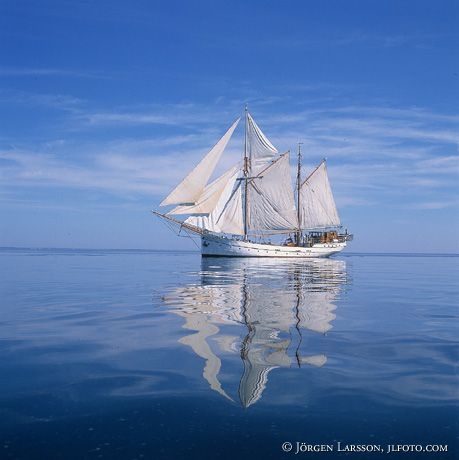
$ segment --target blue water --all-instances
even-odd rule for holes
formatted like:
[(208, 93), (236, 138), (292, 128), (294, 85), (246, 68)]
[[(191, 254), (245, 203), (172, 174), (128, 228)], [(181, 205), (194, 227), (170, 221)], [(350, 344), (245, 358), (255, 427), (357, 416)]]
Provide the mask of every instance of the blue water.
[[(381, 452), (395, 458), (458, 459), (459, 453), (458, 339), (459, 335), (459, 256), (356, 255), (344, 254), (329, 260), (287, 261), (200, 258), (198, 253), (176, 252), (1, 249), (0, 254), (0, 459), (268, 459), (308, 457), (329, 458), (381, 458)], [(389, 445), (410, 449), (433, 449), (437, 452), (392, 451)], [(314, 452), (321, 444), (326, 452)]]

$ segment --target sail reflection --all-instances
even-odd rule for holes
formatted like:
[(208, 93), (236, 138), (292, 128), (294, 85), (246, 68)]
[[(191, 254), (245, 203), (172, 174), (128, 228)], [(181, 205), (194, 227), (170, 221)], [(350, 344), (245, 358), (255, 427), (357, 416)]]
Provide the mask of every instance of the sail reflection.
[(219, 377), (222, 366), (222, 356), (228, 353), (239, 354), (243, 362), (243, 369), (239, 384), (239, 398), (243, 406), (247, 407), (258, 401), (267, 385), (269, 372), (276, 368), (306, 365), (323, 366), (328, 358), (322, 354), (303, 355), (302, 344), (305, 334), (310, 333), (324, 334), (331, 329), (335, 314), (335, 302), (346, 282), (346, 263), (342, 260), (325, 259), (295, 260), (231, 258), (203, 258), (200, 275), (200, 282), (176, 288), (163, 297), (164, 301), (172, 311), (184, 319), (183, 328), (193, 332), (180, 339), (180, 343), (187, 345), (199, 356), (205, 360), (203, 375), (210, 387), (228, 399), (233, 400), (223, 388)]

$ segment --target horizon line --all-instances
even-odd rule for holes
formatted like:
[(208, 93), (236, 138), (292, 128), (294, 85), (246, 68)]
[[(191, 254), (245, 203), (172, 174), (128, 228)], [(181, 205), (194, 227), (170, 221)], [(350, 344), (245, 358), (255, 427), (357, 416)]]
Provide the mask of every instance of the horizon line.
[[(189, 249), (174, 249), (148, 248), (98, 248), (68, 247), (29, 246), (0, 246), (0, 251), (9, 250), (20, 250), (53, 251), (107, 251), (130, 252), (148, 252), (152, 253), (157, 252), (171, 252), (194, 253), (201, 253), (198, 249), (191, 250)], [(348, 251), (340, 253), (340, 256), (359, 256), (363, 255), (380, 256), (459, 256), (459, 252), (453, 252), (449, 253), (445, 252), (363, 252)]]

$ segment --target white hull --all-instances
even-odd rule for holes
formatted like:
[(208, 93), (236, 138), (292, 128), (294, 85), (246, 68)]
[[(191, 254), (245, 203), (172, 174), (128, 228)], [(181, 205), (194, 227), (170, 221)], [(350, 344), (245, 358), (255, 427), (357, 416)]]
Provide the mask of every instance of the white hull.
[(303, 247), (256, 243), (248, 241), (243, 241), (210, 234), (204, 234), (201, 238), (201, 246), (202, 256), (248, 257), (264, 257), (287, 258), (319, 258), (328, 257), (343, 250), (346, 246), (346, 242), (317, 243), (310, 247)]

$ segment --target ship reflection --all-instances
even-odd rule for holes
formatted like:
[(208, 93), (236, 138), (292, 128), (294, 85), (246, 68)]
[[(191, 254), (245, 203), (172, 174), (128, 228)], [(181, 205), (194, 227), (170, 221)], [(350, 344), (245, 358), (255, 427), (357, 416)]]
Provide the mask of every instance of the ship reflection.
[(233, 400), (223, 388), (219, 377), (222, 366), (222, 356), (228, 353), (241, 355), (243, 370), (239, 383), (239, 396), (242, 406), (247, 407), (258, 401), (267, 385), (269, 372), (275, 368), (306, 365), (323, 366), (328, 358), (322, 354), (304, 354), (302, 344), (306, 333), (324, 334), (331, 329), (335, 314), (335, 302), (346, 280), (346, 265), (344, 260), (323, 259), (295, 260), (203, 258), (199, 283), (176, 288), (163, 297), (164, 301), (173, 312), (184, 318), (184, 329), (194, 331), (179, 340), (190, 348), (205, 361), (203, 376), (212, 389), (229, 399)]

